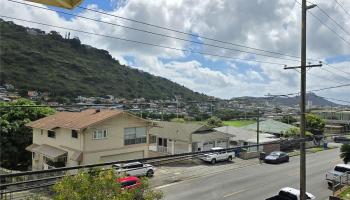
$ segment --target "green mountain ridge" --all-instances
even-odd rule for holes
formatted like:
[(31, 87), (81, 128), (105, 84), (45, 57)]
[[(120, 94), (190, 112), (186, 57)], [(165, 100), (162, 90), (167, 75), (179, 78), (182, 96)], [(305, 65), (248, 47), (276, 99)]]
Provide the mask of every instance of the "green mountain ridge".
[(69, 98), (71, 99), (78, 96), (94, 96), (113, 95), (117, 97), (132, 99), (133, 98), (160, 99), (174, 99), (174, 95), (179, 95), (185, 100), (206, 100), (210, 97), (191, 90), (167, 79), (149, 74), (149, 73), (120, 64), (119, 61), (112, 58), (108, 51), (95, 48), (87, 45), (81, 44), (79, 38), (67, 39), (63, 38), (60, 34), (54, 31), (47, 33), (38, 29), (28, 28), (0, 19), (1, 40), (0, 45), (1, 52), (0, 53), (0, 77), (1, 83), (8, 83), (12, 84), (24, 94), (29, 90), (45, 91), (49, 92), (51, 96), (56, 97), (60, 96)]

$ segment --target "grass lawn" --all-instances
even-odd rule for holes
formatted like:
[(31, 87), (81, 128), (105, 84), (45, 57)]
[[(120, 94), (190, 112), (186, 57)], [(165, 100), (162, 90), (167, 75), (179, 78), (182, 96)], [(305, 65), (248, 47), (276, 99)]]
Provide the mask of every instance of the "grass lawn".
[(343, 191), (340, 193), (338, 197), (344, 200), (350, 200), (350, 187), (347, 188)]
[(257, 121), (253, 120), (236, 120), (232, 121), (223, 121), (224, 124), (230, 126), (240, 127), (255, 123)]

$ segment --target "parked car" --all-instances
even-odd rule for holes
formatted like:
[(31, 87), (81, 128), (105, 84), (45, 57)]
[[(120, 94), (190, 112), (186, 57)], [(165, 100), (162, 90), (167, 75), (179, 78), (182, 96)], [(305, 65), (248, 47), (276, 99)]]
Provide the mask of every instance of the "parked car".
[(275, 151), (273, 152), (272, 152), (264, 158), (265, 163), (273, 163), (277, 164), (278, 163), (289, 162), (289, 155), (287, 153), (279, 151)]
[(338, 183), (342, 182), (342, 178), (345, 182), (345, 177), (342, 176), (347, 175), (344, 173), (350, 173), (350, 165), (348, 164), (337, 164), (333, 169), (333, 170), (327, 172), (326, 175), (326, 180), (328, 184), (329, 187), (332, 187), (334, 183)]
[(141, 183), (140, 179), (134, 176), (129, 176), (127, 177), (119, 178), (118, 177), (117, 182), (121, 184), (121, 188), (124, 189), (133, 189), (138, 188), (141, 184)]
[(129, 176), (144, 176), (151, 177), (154, 175), (154, 171), (155, 169), (152, 165), (139, 162), (135, 162), (131, 163), (119, 164), (114, 164), (113, 167), (115, 170), (117, 174), (122, 174), (124, 173)]
[(350, 143), (350, 138), (343, 136), (334, 136), (333, 139), (335, 143)]
[[(300, 200), (300, 191), (296, 189), (290, 187), (286, 187), (281, 189), (280, 190), (278, 194), (278, 195), (265, 199), (267, 200)], [(315, 199), (317, 198), (313, 195), (309, 193), (306, 193), (307, 196), (306, 199)]]
[(225, 151), (224, 148), (220, 147), (215, 147), (210, 149), (213, 151), (218, 151), (216, 152), (205, 154), (204, 155), (200, 157), (200, 159), (206, 162), (211, 162), (209, 163), (214, 164), (219, 161), (231, 161), (235, 156), (235, 152), (233, 152)]

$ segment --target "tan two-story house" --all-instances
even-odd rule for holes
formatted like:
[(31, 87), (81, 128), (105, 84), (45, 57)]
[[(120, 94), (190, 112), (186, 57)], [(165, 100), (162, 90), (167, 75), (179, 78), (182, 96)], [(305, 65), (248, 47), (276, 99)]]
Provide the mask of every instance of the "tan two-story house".
[(86, 164), (90, 164), (143, 158), (148, 157), (148, 135), (152, 122), (143, 119), (122, 111), (116, 110), (101, 110), (90, 109), (79, 112), (59, 112), (55, 114), (27, 124), (27, 125), (33, 129), (33, 144), (25, 148), (32, 153), (32, 166), (33, 170), (49, 169), (55, 167), (74, 166)]

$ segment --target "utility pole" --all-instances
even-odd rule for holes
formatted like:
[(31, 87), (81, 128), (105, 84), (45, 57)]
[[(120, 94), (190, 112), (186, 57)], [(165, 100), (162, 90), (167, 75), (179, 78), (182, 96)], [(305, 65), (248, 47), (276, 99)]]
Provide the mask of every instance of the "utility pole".
[(301, 121), (300, 124), (300, 137), (301, 141), (300, 146), (300, 200), (306, 200), (306, 161), (305, 140), (306, 121), (305, 117), (306, 111), (305, 107), (306, 103), (306, 71), (307, 67), (321, 67), (322, 65), (321, 63), (316, 65), (306, 65), (306, 14), (307, 10), (317, 6), (313, 4), (309, 6), (306, 5), (306, 0), (302, 0), (302, 6), (301, 39), (301, 66), (293, 67), (284, 67), (284, 69), (292, 69), (301, 68), (301, 79), (300, 112)]

